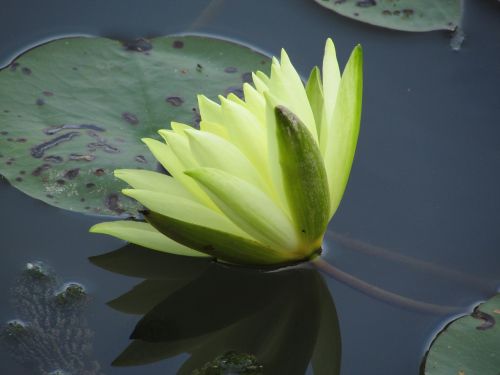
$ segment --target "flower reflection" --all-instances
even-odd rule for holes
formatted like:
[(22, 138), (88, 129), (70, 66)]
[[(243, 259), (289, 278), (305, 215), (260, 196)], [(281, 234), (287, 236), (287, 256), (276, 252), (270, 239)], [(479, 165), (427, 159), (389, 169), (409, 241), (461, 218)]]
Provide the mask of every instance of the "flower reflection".
[(159, 253), (132, 245), (127, 245), (119, 250), (91, 258), (92, 263), (113, 272), (146, 279), (124, 294), (108, 303), (111, 307), (125, 313), (143, 315), (130, 336), (133, 340), (114, 362), (114, 366), (127, 366), (142, 365), (173, 357), (182, 353), (190, 353), (189, 357), (177, 374), (190, 374), (215, 358), (228, 352), (247, 353), (254, 356), (263, 365), (264, 373), (277, 374), (303, 375), (311, 362), (315, 374), (338, 374), (340, 366), (340, 334), (335, 306), (321, 276), (316, 270), (303, 266), (265, 272), (255, 269), (231, 267), (202, 258), (192, 258)]

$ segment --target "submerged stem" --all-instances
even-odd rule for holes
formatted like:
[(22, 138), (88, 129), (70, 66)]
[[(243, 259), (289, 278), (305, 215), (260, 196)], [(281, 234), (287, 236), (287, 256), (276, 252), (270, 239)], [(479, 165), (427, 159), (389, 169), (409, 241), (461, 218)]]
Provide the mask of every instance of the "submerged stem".
[(405, 308), (422, 312), (440, 315), (445, 315), (459, 312), (462, 308), (453, 306), (438, 305), (420, 301), (405, 297), (378, 287), (361, 280), (345, 272), (340, 270), (327, 262), (319, 256), (317, 256), (310, 261), (316, 268), (325, 273), (334, 279), (369, 296), (385, 302)]
[(399, 262), (409, 266), (440, 277), (446, 277), (455, 281), (468, 285), (472, 285), (479, 288), (483, 291), (491, 293), (493, 286), (491, 281), (481, 277), (456, 270), (437, 264), (398, 253), (384, 248), (380, 246), (370, 244), (333, 231), (328, 231), (328, 234), (332, 236), (333, 240), (337, 242), (351, 250), (357, 251), (367, 255), (374, 256), (387, 259), (394, 262)]

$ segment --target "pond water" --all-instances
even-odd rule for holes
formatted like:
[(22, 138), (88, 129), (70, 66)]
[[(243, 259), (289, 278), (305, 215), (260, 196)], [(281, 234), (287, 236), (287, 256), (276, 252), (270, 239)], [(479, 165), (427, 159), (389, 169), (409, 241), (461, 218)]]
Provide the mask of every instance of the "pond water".
[[(493, 295), (500, 284), (500, 194), (500, 128), (497, 123), (500, 113), (498, 84), (500, 80), (500, 8), (496, 1), (467, 1), (464, 22), (466, 40), (459, 53), (449, 49), (449, 33), (414, 34), (384, 30), (342, 18), (307, 0), (270, 0), (258, 6), (254, 2), (232, 1), (213, 1), (211, 9), (206, 9), (207, 1), (112, 1), (102, 2), (85, 0), (40, 2), (25, 0), (4, 5), (0, 17), (0, 63), (4, 65), (21, 52), (44, 41), (68, 35), (97, 35), (128, 39), (136, 37), (195, 32), (230, 38), (274, 55), (284, 46), (300, 72), (304, 74), (321, 61), (324, 42), (328, 36), (334, 37), (342, 66), (355, 43), (364, 46), (365, 77), (362, 127), (356, 157), (347, 191), (327, 234), (325, 259), (338, 268), (374, 285), (408, 297), (437, 304), (459, 306), (461, 312), (451, 315), (416, 312), (380, 301), (329, 277), (324, 278), (337, 310), (342, 338), (342, 374), (418, 374), (423, 356), (434, 336), (453, 316), (468, 312), (477, 303)], [(143, 280), (105, 271), (90, 263), (87, 258), (120, 248), (124, 244), (108, 237), (88, 233), (88, 228), (103, 219), (56, 209), (24, 195), (0, 179), (0, 199), (2, 211), (0, 282), (0, 321), (17, 318), (14, 303), (10, 302), (12, 288), (20, 283), (19, 276), (28, 262), (43, 261), (55, 271), (62, 282), (77, 282), (83, 284), (90, 297), (82, 317), (71, 313), (86, 334), (93, 332), (93, 337), (78, 338), (92, 345), (92, 354), (82, 360), (100, 363), (101, 370), (87, 373), (124, 374), (174, 374), (188, 358), (186, 354), (140, 367), (111, 367), (111, 363), (129, 343), (129, 337), (140, 317), (112, 310), (106, 303), (124, 293)], [(19, 365), (5, 350), (0, 349), (0, 374), (34, 374), (33, 370)], [(283, 335), (290, 349), (291, 358), (308, 338)], [(309, 281), (294, 286), (306, 305), (315, 306), (307, 292)], [(234, 296), (229, 289), (227, 296), (236, 311), (239, 304), (247, 305), (248, 301)], [(244, 274), (231, 273), (224, 281), (237, 283), (245, 279)], [(61, 334), (59, 348), (75, 340)], [(208, 316), (217, 315), (219, 306), (203, 311)], [(452, 273), (433, 271), (437, 266), (457, 271)], [(263, 301), (246, 291), (256, 306)], [(286, 312), (272, 311), (274, 320)], [(359, 242), (379, 247), (361, 246)], [(291, 304), (300, 311), (303, 306)]]

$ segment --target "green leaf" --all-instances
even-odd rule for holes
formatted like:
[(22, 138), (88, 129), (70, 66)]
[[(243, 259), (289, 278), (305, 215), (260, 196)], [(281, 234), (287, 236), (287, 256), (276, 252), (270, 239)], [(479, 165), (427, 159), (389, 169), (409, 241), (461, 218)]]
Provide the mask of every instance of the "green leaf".
[(319, 4), (344, 16), (366, 23), (387, 28), (405, 31), (420, 32), (438, 30), (453, 30), (460, 24), (462, 9), (462, 0), (400, 0), (396, 1), (392, 0), (314, 0)]
[(126, 185), (113, 177), (113, 170), (128, 168), (157, 169), (157, 162), (140, 140), (144, 137), (158, 138), (157, 129), (167, 128), (172, 120), (194, 125), (199, 121), (196, 96), (200, 91), (214, 99), (220, 94), (242, 93), (242, 84), (250, 79), (252, 71), (269, 66), (269, 59), (249, 48), (225, 41), (199, 36), (171, 36), (126, 43), (104, 38), (66, 38), (47, 43), (25, 53), (0, 72), (0, 172), (17, 188), (31, 196), (58, 207), (95, 214), (112, 215), (135, 214), (138, 204), (118, 193)]
[(449, 325), (440, 333), (432, 344), (425, 362), (425, 375), (499, 375), (500, 365), (500, 293), (478, 307), (470, 316), (461, 317)]
[(276, 124), (276, 131), (279, 157), (282, 173), (283, 183), (293, 219), (297, 231), (308, 244), (319, 241), (318, 248), (329, 220), (330, 201), (327, 177), (323, 160), (317, 143), (303, 123), (291, 112), (282, 105), (275, 108)]
[(332, 120), (326, 127), (322, 128), (322, 138), (325, 142), (324, 158), (325, 166), (328, 177), (328, 183), (330, 191), (330, 202), (331, 206), (330, 217), (333, 216), (339, 205), (345, 190), (348, 180), (356, 148), (359, 132), (361, 116), (362, 99), (363, 77), (363, 56), (361, 46), (358, 45), (353, 51), (345, 68), (341, 79)]
[(258, 265), (274, 265), (299, 260), (294, 258), (292, 253), (278, 251), (270, 247), (265, 246), (253, 240), (202, 225), (179, 220), (153, 212), (145, 213), (146, 220), (159, 231), (176, 241), (199, 251), (215, 257), (223, 261), (237, 264)]

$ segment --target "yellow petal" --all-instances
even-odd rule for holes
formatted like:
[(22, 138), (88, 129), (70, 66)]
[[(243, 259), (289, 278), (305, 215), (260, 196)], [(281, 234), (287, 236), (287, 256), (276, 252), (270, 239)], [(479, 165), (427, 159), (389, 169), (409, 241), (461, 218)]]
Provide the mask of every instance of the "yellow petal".
[(141, 140), (144, 142), (155, 157), (170, 174), (195, 196), (199, 202), (218, 211), (218, 209), (196, 182), (184, 174), (185, 169), (186, 169), (169, 146), (159, 141), (153, 139), (145, 138)]
[(222, 170), (232, 175), (239, 177), (256, 186), (265, 189), (265, 186), (261, 177), (253, 165), (239, 149), (231, 143), (217, 136), (212, 134), (191, 129), (186, 131), (191, 149), (195, 158), (200, 166), (214, 168)]
[(164, 174), (148, 170), (128, 169), (120, 169), (114, 171), (114, 175), (136, 189), (141, 189), (160, 192), (182, 197), (189, 199), (194, 199), (194, 197), (182, 184), (172, 177)]
[(361, 46), (358, 45), (353, 51), (350, 57), (342, 76), (338, 95), (336, 101), (335, 111), (333, 116), (331, 125), (328, 131), (328, 135), (324, 157), (330, 190), (331, 200), (331, 215), (332, 217), (339, 205), (346, 187), (352, 165), (358, 137), (361, 116), (362, 94), (362, 84), (363, 78), (362, 74), (363, 58)]
[(110, 235), (123, 240), (129, 242), (151, 249), (167, 253), (186, 256), (199, 257), (207, 257), (207, 255), (180, 244), (172, 240), (158, 231), (148, 223), (131, 221), (121, 221), (105, 222), (97, 224), (90, 228), (90, 232)]
[(331, 38), (328, 38), (325, 47), (323, 63), (323, 96), (324, 94), (323, 116), (321, 124), (320, 137), (320, 148), (323, 154), (324, 154), (326, 147), (326, 143), (330, 136), (327, 131), (331, 126), (331, 124), (335, 107), (337, 95), (341, 77), (334, 44)]
[(242, 236), (248, 237), (245, 233), (224, 216), (194, 201), (179, 197), (171, 196), (167, 194), (137, 189), (123, 189), (123, 193), (139, 202), (150, 210), (169, 217), (186, 222), (204, 226), (218, 230)]
[(217, 169), (209, 168), (201, 168), (194, 170), (184, 172), (202, 185), (212, 199), (225, 214), (239, 227), (251, 236), (260, 242), (279, 249), (296, 250), (298, 246), (298, 239), (293, 225), (284, 212), (262, 191), (244, 180)]

